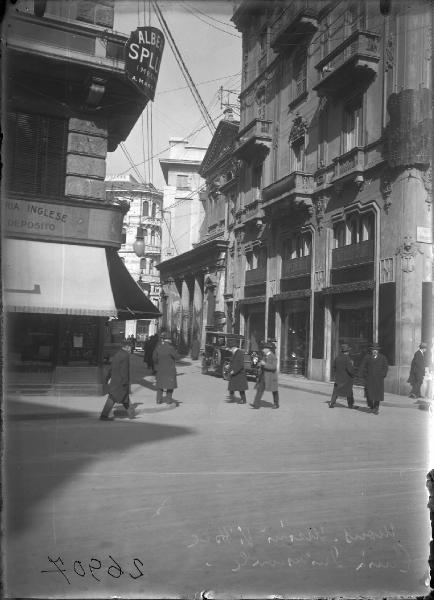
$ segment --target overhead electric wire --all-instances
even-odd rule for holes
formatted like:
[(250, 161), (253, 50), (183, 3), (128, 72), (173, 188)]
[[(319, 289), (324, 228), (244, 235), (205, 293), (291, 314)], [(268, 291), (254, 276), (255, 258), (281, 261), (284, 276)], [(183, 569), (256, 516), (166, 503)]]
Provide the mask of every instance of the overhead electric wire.
[(194, 83), (176, 44), (169, 28), (157, 4), (156, 0), (151, 0), (158, 19), (167, 37), (168, 42), (174, 54), (182, 73), (188, 84), (190, 90), (201, 113), (204, 118), (206, 124), (212, 135), (214, 134), (216, 128), (213, 121), (210, 116)]
[(130, 155), (123, 142), (121, 142), (120, 145), (121, 148), (129, 163), (130, 163), (130, 167), (126, 172), (131, 169), (133, 169), (137, 176), (139, 180), (143, 183), (145, 183), (145, 182), (141, 174), (138, 170), (136, 165), (134, 164), (132, 159)]
[(204, 20), (204, 19), (197, 15), (195, 10), (190, 8), (186, 5), (184, 3), (184, 8), (199, 20), (204, 23), (210, 27), (212, 27), (215, 29), (239, 39), (241, 39), (241, 36), (237, 34), (232, 33), (228, 31), (223, 30), (223, 29)]

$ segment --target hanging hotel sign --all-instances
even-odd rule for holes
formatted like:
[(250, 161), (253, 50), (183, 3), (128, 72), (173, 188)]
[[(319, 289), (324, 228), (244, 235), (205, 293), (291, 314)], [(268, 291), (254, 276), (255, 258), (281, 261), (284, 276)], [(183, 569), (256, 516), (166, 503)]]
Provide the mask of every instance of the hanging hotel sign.
[(158, 29), (154, 27), (140, 27), (131, 33), (130, 37), (126, 44), (126, 48), (125, 69), (127, 77), (138, 87), (143, 94), (147, 96), (150, 100), (154, 99), (159, 70), (165, 41), (162, 32)]

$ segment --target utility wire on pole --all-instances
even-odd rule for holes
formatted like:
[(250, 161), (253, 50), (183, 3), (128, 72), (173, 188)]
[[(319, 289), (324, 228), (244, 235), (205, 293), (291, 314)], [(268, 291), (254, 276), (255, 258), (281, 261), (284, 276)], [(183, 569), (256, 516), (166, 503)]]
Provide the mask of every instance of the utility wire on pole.
[(188, 70), (166, 22), (159, 7), (158, 6), (156, 0), (150, 0), (163, 30), (167, 37), (168, 42), (174, 54), (183, 75), (186, 80), (190, 90), (199, 109), (212, 136), (216, 129), (213, 121), (200, 95)]

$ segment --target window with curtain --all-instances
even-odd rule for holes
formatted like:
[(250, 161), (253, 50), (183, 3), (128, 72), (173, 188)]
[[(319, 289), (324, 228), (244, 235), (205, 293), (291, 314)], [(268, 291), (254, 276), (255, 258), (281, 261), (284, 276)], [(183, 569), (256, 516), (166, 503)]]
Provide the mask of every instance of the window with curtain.
[(305, 141), (304, 137), (296, 139), (291, 145), (290, 162), (290, 171), (305, 171)]
[(293, 70), (293, 87), (292, 100), (296, 99), (302, 94), (307, 91), (307, 47), (299, 47), (294, 55)]
[(362, 102), (361, 98), (356, 98), (346, 104), (344, 108), (343, 123), (343, 131), (342, 148), (344, 153), (349, 151), (357, 146), (361, 145), (362, 141), (361, 130), (362, 132)]
[(6, 163), (6, 189), (11, 192), (47, 197), (63, 197), (65, 192), (66, 154), (68, 132), (66, 119), (37, 114), (17, 112), (10, 112), (7, 116), (7, 125), (5, 143), (8, 159)]
[(143, 201), (142, 206), (142, 216), (145, 217), (149, 216), (149, 202), (147, 201)]

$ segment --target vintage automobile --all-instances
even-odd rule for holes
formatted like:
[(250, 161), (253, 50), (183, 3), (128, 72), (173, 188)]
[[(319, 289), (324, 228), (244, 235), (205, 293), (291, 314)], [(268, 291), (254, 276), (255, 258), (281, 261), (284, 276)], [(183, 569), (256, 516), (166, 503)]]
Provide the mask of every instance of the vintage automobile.
[(246, 348), (246, 339), (241, 335), (218, 332), (212, 332), (208, 331), (206, 335), (205, 347), (202, 358), (202, 373), (213, 373), (228, 381), (229, 377), (229, 367), (232, 354), (231, 348), (235, 345), (244, 351), (244, 360), (245, 370), (247, 377), (256, 378), (258, 374), (259, 370), (258, 364), (260, 359), (260, 353), (256, 351), (249, 352)]

